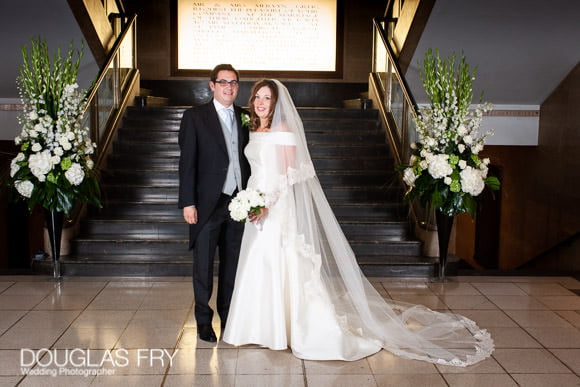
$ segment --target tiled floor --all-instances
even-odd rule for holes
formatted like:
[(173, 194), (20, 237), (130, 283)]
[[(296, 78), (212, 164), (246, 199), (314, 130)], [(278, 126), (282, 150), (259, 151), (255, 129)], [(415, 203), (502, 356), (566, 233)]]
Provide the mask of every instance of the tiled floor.
[[(233, 347), (222, 342), (212, 345), (198, 340), (192, 312), (193, 299), (190, 278), (117, 278), (85, 277), (65, 278), (59, 287), (49, 277), (23, 276), (0, 276), (0, 386), (137, 386), (358, 386), (580, 386), (580, 298), (574, 291), (580, 290), (580, 282), (571, 277), (453, 277), (451, 283), (435, 284), (423, 279), (373, 278), (373, 282), (384, 297), (415, 303), (421, 303), (438, 310), (448, 309), (471, 318), (490, 331), (497, 348), (491, 358), (466, 369), (400, 359), (385, 351), (356, 362), (324, 361), (303, 361), (293, 357), (290, 351), (274, 351), (253, 347)], [(215, 320), (215, 328), (219, 333), (219, 321)]]

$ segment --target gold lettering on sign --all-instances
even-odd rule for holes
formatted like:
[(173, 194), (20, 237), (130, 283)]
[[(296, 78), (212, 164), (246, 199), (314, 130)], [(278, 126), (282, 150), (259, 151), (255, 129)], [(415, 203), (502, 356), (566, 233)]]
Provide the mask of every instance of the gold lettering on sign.
[(336, 71), (336, 0), (246, 0), (232, 1), (210, 0), (205, 1), (178, 0), (178, 69), (210, 69), (219, 63), (232, 63), (237, 69), (254, 70), (301, 71)]

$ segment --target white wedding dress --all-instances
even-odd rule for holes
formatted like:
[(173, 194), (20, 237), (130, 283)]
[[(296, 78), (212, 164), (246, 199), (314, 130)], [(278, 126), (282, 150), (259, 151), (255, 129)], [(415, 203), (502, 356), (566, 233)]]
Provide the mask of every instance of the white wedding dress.
[(301, 121), (286, 88), (277, 80), (279, 95), (270, 132), (251, 132), (249, 142), (245, 150), (252, 172), (248, 186), (265, 194), (269, 211), (259, 227), (249, 222), (245, 226), (234, 290), (223, 341), (236, 345), (255, 344), (277, 350), (290, 348), (296, 357), (313, 360), (357, 360), (384, 349), (402, 357), (449, 365), (466, 366), (483, 360), (492, 353), (494, 346), (489, 333), (478, 328), (474, 322), (460, 315), (433, 311), (423, 306), (383, 299), (360, 271), (355, 256), (332, 211), (317, 179), (309, 154)]
[(296, 145), (294, 134), (287, 132), (252, 132), (245, 153), (253, 170), (247, 187), (266, 193), (269, 211), (260, 227), (248, 222), (245, 227), (232, 302), (230, 308), (224, 341), (237, 345), (253, 343), (280, 350), (290, 346), (297, 357), (308, 359), (328, 359), (355, 360), (377, 352), (382, 348), (379, 342), (361, 336), (355, 332), (342, 328), (320, 278), (320, 262), (296, 233), (292, 220), (296, 218), (292, 202), (293, 191), (279, 186), (286, 183), (280, 180), (275, 160), (282, 147), (291, 147)]

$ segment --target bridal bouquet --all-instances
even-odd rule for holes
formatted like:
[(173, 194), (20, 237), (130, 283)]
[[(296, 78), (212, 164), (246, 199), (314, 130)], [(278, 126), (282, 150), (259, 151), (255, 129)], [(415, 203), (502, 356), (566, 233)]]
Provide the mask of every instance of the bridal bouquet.
[(23, 112), (19, 118), (22, 129), (21, 134), (15, 138), (15, 143), (21, 150), (11, 162), (10, 173), (10, 182), (19, 194), (19, 198), (27, 201), (30, 211), (37, 203), (48, 210), (70, 214), (75, 200), (85, 201), (100, 207), (98, 184), (92, 172), (94, 164), (91, 158), (96, 146), (91, 140), (88, 128), (80, 126), (86, 102), (87, 93), (79, 91), (76, 81), (82, 50), (76, 52), (78, 58), (73, 62), (74, 51), (71, 43), (67, 56), (62, 58), (58, 49), (51, 66), (46, 40), (33, 39), (31, 43), (31, 54), (27, 52), (26, 45), (22, 50), (24, 64), (21, 68), (17, 82), (23, 106)]
[(265, 198), (264, 194), (258, 191), (249, 188), (241, 191), (232, 199), (228, 207), (231, 218), (236, 221), (242, 222), (246, 222), (248, 217), (249, 216), (256, 213), (261, 209), (266, 207)]
[(408, 165), (398, 168), (403, 171), (403, 178), (409, 189), (405, 197), (410, 200), (418, 197), (424, 205), (430, 204), (434, 208), (449, 216), (454, 216), (467, 211), (474, 218), (477, 204), (475, 199), (483, 190), (485, 185), (494, 190), (499, 189), (499, 180), (495, 177), (487, 176), (490, 159), (478, 157), (483, 148), (485, 139), (492, 131), (480, 135), (478, 131), (482, 120), (483, 113), (491, 110), (491, 104), (481, 104), (474, 110), (469, 110), (473, 95), (472, 88), (475, 72), (471, 72), (464, 56), (456, 67), (454, 55), (441, 61), (438, 51), (434, 57), (430, 49), (424, 61), (422, 75), (424, 87), (430, 103), (429, 107), (423, 108), (415, 119), (418, 141), (411, 144), (412, 153)]

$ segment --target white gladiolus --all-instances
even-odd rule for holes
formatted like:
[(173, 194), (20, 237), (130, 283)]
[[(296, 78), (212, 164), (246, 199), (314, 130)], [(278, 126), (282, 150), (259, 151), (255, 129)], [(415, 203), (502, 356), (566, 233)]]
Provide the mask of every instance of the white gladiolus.
[(20, 166), (17, 163), (16, 159), (13, 159), (11, 162), (11, 164), (10, 177), (14, 177), (15, 174), (20, 170)]
[(44, 182), (46, 178), (46, 174), (49, 173), (53, 166), (51, 160), (51, 156), (50, 151), (46, 150), (45, 151), (36, 153), (29, 156), (29, 167), (33, 175), (37, 177), (39, 181)]
[(33, 183), (28, 180), (24, 180), (26, 181), (19, 181), (15, 182), (15, 186), (19, 194), (26, 198), (30, 198), (34, 187)]
[(477, 196), (484, 190), (485, 184), (482, 176), (479, 170), (473, 168), (469, 166), (460, 172), (461, 182), (462, 191), (470, 194), (473, 196)]
[(81, 184), (84, 178), (85, 174), (83, 170), (81, 165), (77, 163), (73, 163), (69, 169), (65, 172), (65, 176), (69, 182), (73, 185), (77, 185)]
[(404, 171), (403, 178), (404, 182), (410, 187), (414, 187), (414, 183), (417, 177), (414, 173), (412, 168), (406, 168)]
[(436, 179), (444, 177), (450, 175), (453, 171), (452, 167), (448, 163), (449, 156), (446, 154), (439, 154), (430, 157), (427, 161), (429, 165), (428, 170), (432, 177)]

